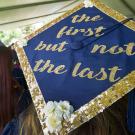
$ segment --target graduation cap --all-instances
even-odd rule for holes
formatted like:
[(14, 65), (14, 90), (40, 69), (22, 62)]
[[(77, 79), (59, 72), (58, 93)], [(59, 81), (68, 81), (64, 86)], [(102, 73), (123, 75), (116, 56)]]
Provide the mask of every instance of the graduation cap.
[(131, 18), (127, 18), (97, 0), (92, 0), (94, 7), (85, 8), (83, 3), (79, 5), (70, 11), (41, 28), (26, 38), (28, 41), (27, 46), (21, 48), (16, 44), (14, 46), (17, 53), (28, 85), (43, 129), (45, 132), (46, 126), (46, 118), (45, 114), (46, 104), (49, 101), (69, 101), (74, 108), (74, 111), (70, 118), (67, 119), (62, 122), (62, 127), (60, 134), (65, 134), (78, 127), (92, 118), (109, 106), (110, 106), (115, 102), (133, 89), (135, 88), (135, 64), (134, 60), (135, 56), (135, 23)]

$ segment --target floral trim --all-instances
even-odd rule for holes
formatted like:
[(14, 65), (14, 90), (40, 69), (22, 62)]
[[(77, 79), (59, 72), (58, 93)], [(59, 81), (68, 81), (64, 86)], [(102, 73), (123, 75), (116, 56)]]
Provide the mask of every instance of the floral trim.
[(84, 4), (85, 8), (92, 7), (94, 6), (91, 0), (84, 0)]
[(53, 103), (53, 101), (49, 101), (46, 106), (44, 110), (45, 112), (45, 121), (46, 127), (44, 131), (45, 131), (45, 135), (49, 135), (50, 132), (52, 134), (53, 133), (57, 134), (62, 129), (63, 125), (62, 126), (63, 121), (67, 121), (71, 116), (71, 113), (72, 115), (74, 109), (73, 108), (69, 103), (68, 101), (62, 101), (58, 102), (54, 101)]
[(22, 48), (26, 46), (27, 46), (27, 44), (28, 40), (24, 38), (22, 38), (22, 39), (17, 41), (17, 43), (18, 47)]

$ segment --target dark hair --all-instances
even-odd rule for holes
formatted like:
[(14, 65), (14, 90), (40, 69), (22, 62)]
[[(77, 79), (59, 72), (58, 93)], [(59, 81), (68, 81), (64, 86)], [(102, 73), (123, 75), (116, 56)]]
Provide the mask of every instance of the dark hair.
[(17, 92), (19, 92), (19, 88), (20, 90), (18, 83), (13, 79), (12, 74), (12, 53), (10, 49), (4, 46), (0, 46), (0, 133), (8, 121), (9, 121), (14, 117), (16, 113), (17, 100)]

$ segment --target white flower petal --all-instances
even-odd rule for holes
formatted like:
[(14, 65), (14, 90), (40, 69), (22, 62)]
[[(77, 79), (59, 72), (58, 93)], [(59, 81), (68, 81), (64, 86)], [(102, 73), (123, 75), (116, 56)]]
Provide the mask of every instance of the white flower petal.
[(50, 132), (51, 133), (52, 133), (56, 132), (57, 131), (55, 130), (60, 131), (62, 127), (61, 123), (61, 119), (60, 119), (54, 115), (51, 115), (47, 117), (46, 120), (46, 125), (48, 129)]
[(62, 126), (62, 121), (65, 120), (63, 119), (68, 120), (73, 112), (74, 109), (73, 108), (69, 103), (68, 101), (62, 101), (58, 102), (54, 101), (53, 103), (53, 101), (49, 101), (46, 106), (44, 111), (45, 113), (45, 122), (49, 132), (51, 133), (55, 133), (55, 134), (61, 130)]
[(55, 115), (61, 119), (62, 119), (63, 115), (63, 112), (57, 107), (54, 112), (54, 116)]
[(92, 7), (94, 6), (92, 2), (90, 1), (92, 0), (84, 0), (84, 4), (85, 8)]
[(58, 108), (63, 112), (67, 112), (65, 111), (70, 110), (70, 105), (68, 101), (60, 101), (58, 104)]
[(27, 40), (23, 38), (24, 39), (20, 39), (17, 41), (17, 45), (21, 48), (25, 46), (27, 46)]
[(45, 115), (48, 116), (54, 113), (56, 108), (56, 103), (55, 103), (51, 101), (49, 101), (46, 106), (45, 109)]
[(45, 135), (49, 135), (49, 131), (48, 128), (45, 128), (43, 131)]

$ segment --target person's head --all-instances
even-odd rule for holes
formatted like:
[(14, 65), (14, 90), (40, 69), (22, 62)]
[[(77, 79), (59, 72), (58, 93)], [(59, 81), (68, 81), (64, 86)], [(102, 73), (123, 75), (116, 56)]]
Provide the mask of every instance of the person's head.
[(22, 113), (19, 118), (19, 123), (20, 121), (19, 126), (19, 135), (43, 135), (42, 129), (40, 123), (35, 109), (33, 104), (32, 104), (25, 110), (26, 111)]
[(127, 96), (124, 97), (115, 103), (111, 106), (109, 107), (101, 113), (96, 116), (88, 122), (82, 125), (82, 126), (75, 130), (70, 133), (69, 135), (131, 135), (128, 130), (127, 128), (126, 121), (127, 103)]
[[(105, 110), (104, 112), (99, 114), (88, 122), (84, 124), (73, 132), (69, 133), (69, 135), (130, 135), (130, 134), (127, 129), (126, 124), (126, 119), (127, 101), (127, 97), (125, 97), (118, 101), (110, 107)], [(19, 131), (19, 135), (43, 135), (43, 134), (40, 123), (37, 117), (36, 111), (33, 104), (31, 104), (27, 110), (21, 115), (20, 119), (21, 119)]]
[(0, 45), (0, 132), (1, 132), (6, 123), (12, 119), (15, 115), (16, 98), (16, 91), (18, 87), (14, 86), (16, 85), (15, 81), (13, 81), (12, 72), (12, 54), (10, 49), (4, 46)]

